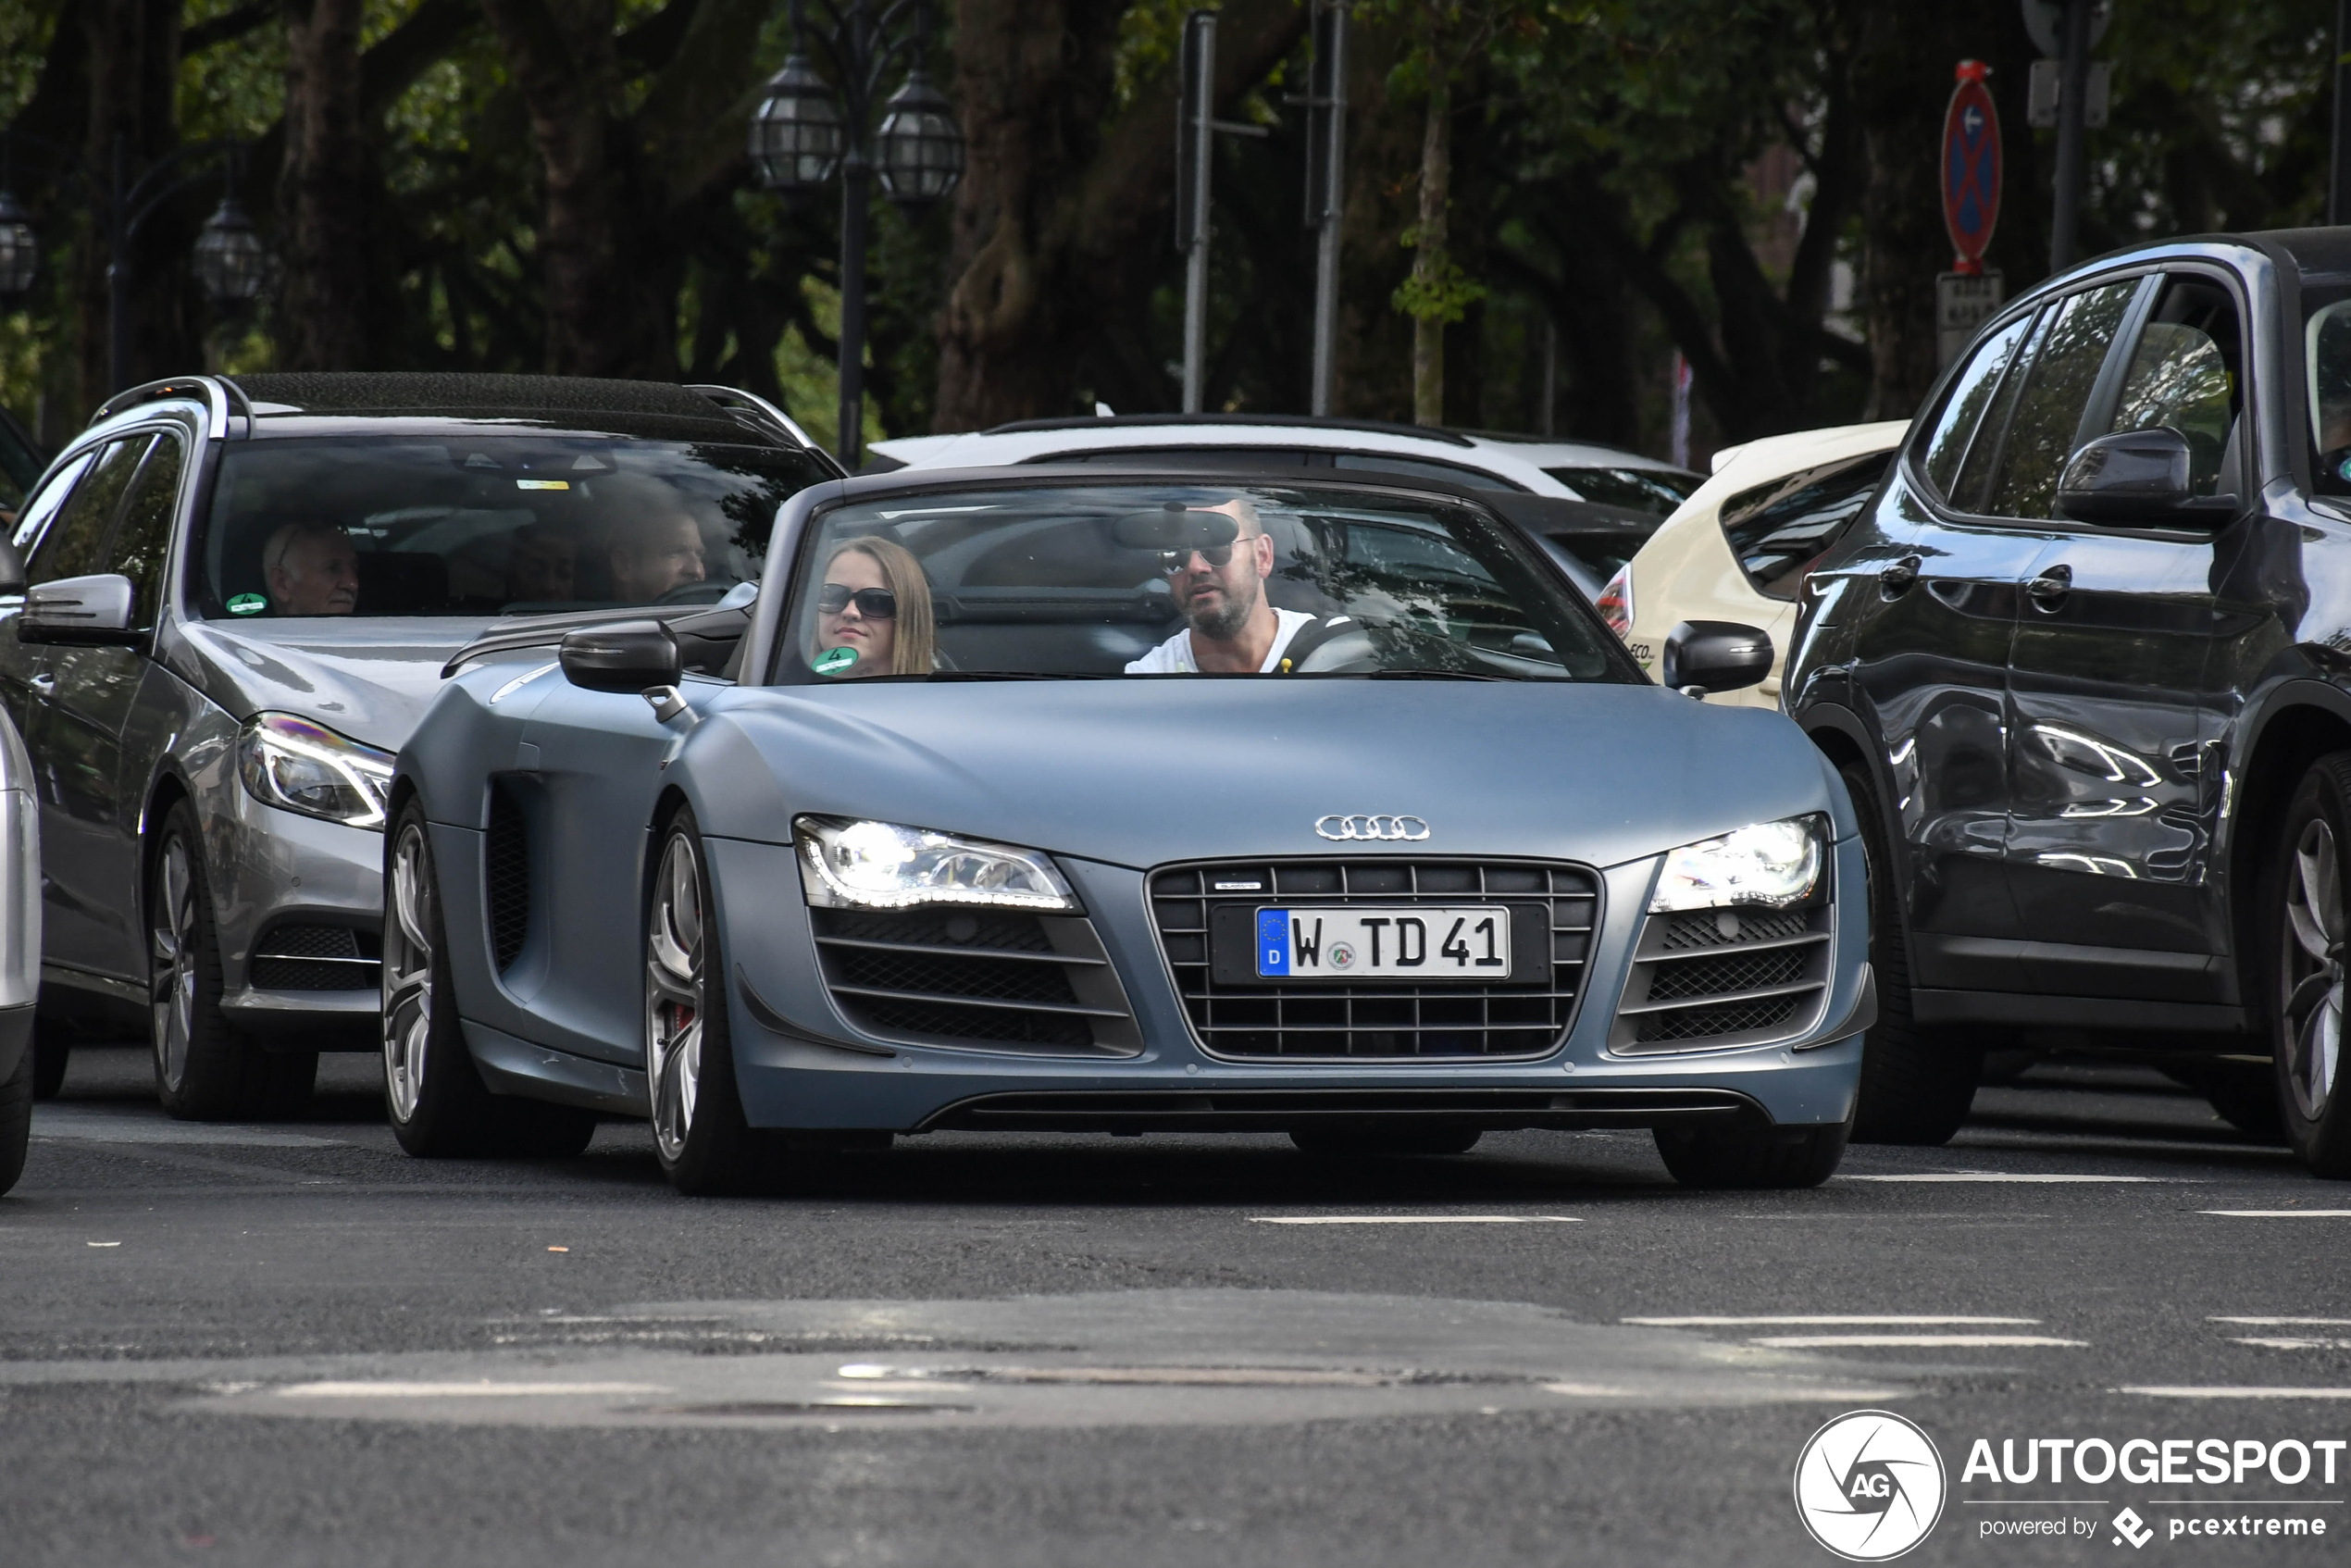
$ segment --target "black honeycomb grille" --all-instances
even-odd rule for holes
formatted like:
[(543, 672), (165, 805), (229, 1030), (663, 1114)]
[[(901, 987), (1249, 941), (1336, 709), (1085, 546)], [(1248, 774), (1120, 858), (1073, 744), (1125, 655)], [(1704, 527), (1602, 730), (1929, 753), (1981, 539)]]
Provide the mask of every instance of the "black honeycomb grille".
[[(1218, 1055), (1248, 1059), (1391, 1059), (1532, 1056), (1553, 1050), (1571, 1024), (1599, 903), (1597, 878), (1584, 868), (1549, 863), (1379, 858), (1177, 866), (1158, 871), (1150, 881), (1155, 925), (1190, 1021), (1206, 1049)], [(1307, 907), (1374, 902), (1397, 904), (1505, 901), (1513, 904), (1540, 903), (1549, 911), (1550, 970), (1532, 982), (1448, 985), (1389, 981), (1232, 984), (1216, 978), (1210, 953), (1211, 911), (1226, 904)], [(1218, 885), (1257, 883), (1258, 892)]]
[(488, 830), (484, 845), (486, 896), (495, 964), (502, 972), (511, 967), (520, 953), (529, 934), (530, 898), (528, 834), (521, 807), (504, 783), (493, 783), (491, 795)]
[(259, 989), (278, 990), (369, 990), (379, 987), (380, 942), (376, 933), (342, 926), (283, 923), (271, 928), (256, 944), (249, 965), (251, 983)]
[(818, 909), (811, 910), (824, 977), (841, 1012), (863, 1031), (886, 1038), (1051, 1052), (1087, 1052), (1118, 1043), (1112, 1038), (1132, 1026), (1123, 1004), (1106, 1005), (1119, 991), (1083, 917), (1067, 918), (1064, 926), (1085, 928), (1058, 949), (1042, 919), (1036, 915), (946, 909), (883, 913)]
[(1648, 917), (1611, 1035), (1611, 1050), (1621, 1052), (1755, 1044), (1804, 1027), (1823, 1001), (1829, 977), (1830, 907), (1822, 905), (1789, 910), (1724, 910), (1657, 914)]

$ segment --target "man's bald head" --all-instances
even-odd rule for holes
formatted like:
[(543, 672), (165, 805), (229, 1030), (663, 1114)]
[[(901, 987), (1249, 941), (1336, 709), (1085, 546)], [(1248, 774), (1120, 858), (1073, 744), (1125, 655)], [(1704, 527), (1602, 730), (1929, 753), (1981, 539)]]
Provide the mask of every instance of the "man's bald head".
[(348, 534), (338, 526), (313, 520), (286, 522), (271, 533), (262, 551), (263, 575), (268, 597), (279, 614), (292, 616), (351, 615), (355, 609), (357, 580), (355, 552)]

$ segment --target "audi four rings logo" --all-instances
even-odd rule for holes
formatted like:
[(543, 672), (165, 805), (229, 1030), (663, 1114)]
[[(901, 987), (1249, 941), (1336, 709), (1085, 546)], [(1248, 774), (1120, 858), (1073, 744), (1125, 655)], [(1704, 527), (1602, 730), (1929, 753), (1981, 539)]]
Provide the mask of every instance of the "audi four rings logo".
[(1426, 840), (1430, 834), (1428, 823), (1415, 815), (1329, 815), (1317, 818), (1312, 830), (1325, 839), (1337, 841), (1396, 840), (1413, 841)]

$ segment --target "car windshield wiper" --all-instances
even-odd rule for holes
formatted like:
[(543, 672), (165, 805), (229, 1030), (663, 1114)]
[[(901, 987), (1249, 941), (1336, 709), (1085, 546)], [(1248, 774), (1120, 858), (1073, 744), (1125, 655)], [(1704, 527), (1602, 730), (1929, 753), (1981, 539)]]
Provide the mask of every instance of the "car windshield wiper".
[(1521, 678), (1483, 672), (1456, 669), (1416, 667), (1388, 667), (1364, 673), (1364, 678), (1374, 679), (1426, 678), (1484, 681), (1513, 681)]

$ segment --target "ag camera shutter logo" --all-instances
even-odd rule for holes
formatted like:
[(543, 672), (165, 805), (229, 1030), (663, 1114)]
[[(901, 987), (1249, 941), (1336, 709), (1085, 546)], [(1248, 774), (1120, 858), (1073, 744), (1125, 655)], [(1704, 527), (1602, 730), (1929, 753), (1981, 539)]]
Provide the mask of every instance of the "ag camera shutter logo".
[(1901, 1556), (1923, 1539), (1938, 1522), (1948, 1494), (1944, 1462), (1930, 1437), (1913, 1423), (1885, 1411), (1864, 1410), (1839, 1416), (1818, 1430), (1801, 1450), (1795, 1471), (1794, 1494), (1799, 1518), (1811, 1537), (1829, 1552), (1851, 1562), (1877, 1562)]

